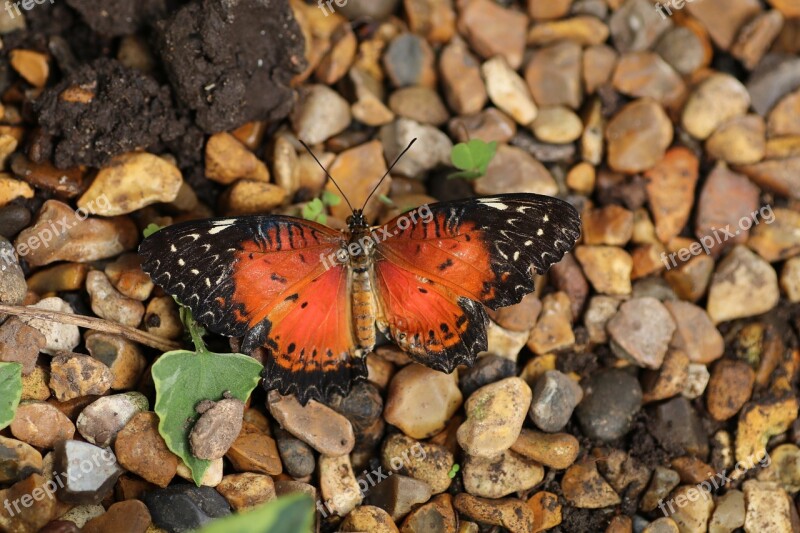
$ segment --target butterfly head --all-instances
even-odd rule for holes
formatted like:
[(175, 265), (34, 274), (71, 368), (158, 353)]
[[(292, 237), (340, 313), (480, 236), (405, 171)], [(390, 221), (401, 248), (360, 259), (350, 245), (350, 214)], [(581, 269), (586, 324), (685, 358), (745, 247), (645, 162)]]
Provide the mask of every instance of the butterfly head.
[(348, 217), (346, 221), (348, 226), (351, 231), (355, 229), (362, 228), (367, 228), (368, 224), (365, 217), (363, 212), (360, 208), (356, 210), (354, 210), (352, 215)]

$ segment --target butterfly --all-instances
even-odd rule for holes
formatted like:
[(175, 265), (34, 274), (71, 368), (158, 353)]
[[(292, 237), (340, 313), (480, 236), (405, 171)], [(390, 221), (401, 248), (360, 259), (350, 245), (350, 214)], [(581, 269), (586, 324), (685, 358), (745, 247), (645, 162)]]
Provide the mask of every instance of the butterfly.
[(374, 349), (378, 329), (417, 362), (448, 374), (461, 364), (472, 365), (479, 352), (487, 350), (487, 311), (515, 304), (534, 289), (532, 271), (542, 274), (572, 248), (580, 235), (581, 219), (571, 204), (553, 197), (521, 193), (428, 204), (402, 214), (380, 226), (369, 225), (361, 208), (353, 211), (343, 232), (315, 222), (282, 215), (256, 215), (185, 222), (166, 227), (146, 238), (139, 248), (144, 270), (167, 292), (189, 307), (198, 321), (212, 331), (225, 336), (242, 338), (241, 352), (250, 353), (259, 347), (265, 348), (264, 388), (295, 396), (303, 405), (310, 399), (325, 401), (334, 393), (345, 395), (353, 382), (367, 377), (366, 355)]

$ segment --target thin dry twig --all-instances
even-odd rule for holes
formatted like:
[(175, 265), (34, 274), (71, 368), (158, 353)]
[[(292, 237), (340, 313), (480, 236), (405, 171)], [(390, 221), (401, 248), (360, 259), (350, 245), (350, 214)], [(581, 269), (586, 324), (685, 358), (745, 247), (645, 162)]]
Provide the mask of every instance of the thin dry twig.
[(132, 341), (163, 351), (168, 351), (180, 349), (181, 345), (175, 342), (126, 326), (101, 319), (68, 313), (21, 306), (16, 306), (0, 304), (0, 314), (35, 318), (67, 324), (112, 334), (120, 335)]

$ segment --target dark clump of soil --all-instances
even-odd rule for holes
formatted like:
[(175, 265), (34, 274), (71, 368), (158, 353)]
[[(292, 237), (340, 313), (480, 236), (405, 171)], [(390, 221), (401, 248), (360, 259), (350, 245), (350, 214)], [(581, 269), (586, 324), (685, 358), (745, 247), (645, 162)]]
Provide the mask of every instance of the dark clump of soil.
[(219, 2), (208, 0), (201, 3), (192, 3), (179, 10), (169, 19), (158, 24), (157, 48), (171, 83), (181, 103), (195, 112), (197, 124), (209, 133), (230, 129), (252, 120), (277, 120), (287, 116), (292, 107), (293, 94), (289, 85), (291, 78), (305, 68), (304, 41), (287, 2), (244, 0), (236, 2)]
[(83, 18), (94, 31), (107, 36), (117, 36), (128, 35), (136, 32), (150, 20), (165, 13), (167, 5), (165, 0), (108, 0), (103, 2), (102, 8), (98, 8), (98, 3), (93, 0), (67, 0), (67, 4), (80, 13)]

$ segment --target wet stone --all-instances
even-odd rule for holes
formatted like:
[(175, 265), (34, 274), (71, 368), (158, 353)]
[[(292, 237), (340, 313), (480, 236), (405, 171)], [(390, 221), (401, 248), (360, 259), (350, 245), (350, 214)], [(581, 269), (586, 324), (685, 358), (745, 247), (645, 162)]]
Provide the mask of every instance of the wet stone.
[(197, 529), (215, 519), (227, 516), (231, 513), (230, 507), (224, 498), (215, 489), (208, 487), (197, 487), (193, 485), (181, 484), (145, 493), (142, 499), (147, 506), (152, 518), (153, 525), (168, 531), (185, 531)]
[(81, 411), (76, 422), (77, 430), (86, 441), (101, 447), (111, 446), (115, 440), (117, 435), (137, 413), (147, 411), (149, 406), (146, 397), (136, 391), (121, 394), (102, 397), (97, 399)]
[(91, 444), (73, 440), (66, 440), (61, 442), (56, 446), (55, 455), (55, 467), (57, 472), (66, 473), (65, 486), (59, 489), (58, 496), (61, 501), (76, 504), (97, 504), (110, 494), (117, 479), (123, 472), (111, 450), (100, 448)]
[(630, 430), (634, 417), (641, 407), (642, 399), (641, 388), (637, 379), (624, 371), (612, 369), (596, 373), (585, 380), (583, 385), (584, 393), (584, 398), (576, 410), (578, 420), (585, 434), (590, 438), (605, 441), (610, 441), (622, 437)]
[(556, 432), (562, 430), (569, 421), (575, 408), (581, 401), (583, 397), (583, 391), (580, 385), (564, 374), (555, 370), (548, 370), (538, 378), (534, 387), (529, 413), (531, 419), (539, 429), (549, 432)]

